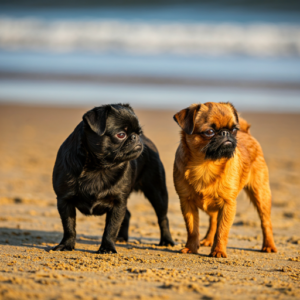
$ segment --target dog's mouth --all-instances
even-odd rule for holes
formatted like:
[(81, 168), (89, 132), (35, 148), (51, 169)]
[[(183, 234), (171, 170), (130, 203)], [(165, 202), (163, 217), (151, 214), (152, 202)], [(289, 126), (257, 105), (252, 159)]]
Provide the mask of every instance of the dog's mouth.
[(212, 160), (223, 158), (231, 158), (234, 154), (236, 146), (236, 142), (234, 139), (230, 138), (224, 138), (226, 139), (219, 140), (215, 140), (208, 144), (205, 148), (205, 158), (208, 159), (214, 159)]
[(231, 152), (235, 150), (236, 144), (235, 142), (230, 139), (227, 139), (223, 141), (220, 145), (217, 151), (222, 151)]
[(233, 146), (233, 142), (229, 140), (227, 140), (223, 142), (222, 145), (223, 146), (229, 147)]
[(142, 143), (138, 142), (136, 143), (127, 145), (123, 151), (118, 155), (117, 159), (123, 161), (125, 161), (135, 159), (141, 154), (143, 150), (143, 146)]
[(124, 149), (126, 153), (127, 154), (131, 154), (129, 153), (140, 151), (142, 148), (142, 144), (139, 142), (135, 143), (133, 143), (127, 144), (124, 148), (126, 149)]
[(130, 157), (134, 157), (134, 158), (138, 157), (141, 153), (143, 149), (143, 148), (142, 144), (138, 144), (136, 145), (128, 151), (125, 155)]
[(140, 144), (137, 145), (131, 150), (135, 152), (135, 151), (139, 151), (142, 150), (142, 145)]

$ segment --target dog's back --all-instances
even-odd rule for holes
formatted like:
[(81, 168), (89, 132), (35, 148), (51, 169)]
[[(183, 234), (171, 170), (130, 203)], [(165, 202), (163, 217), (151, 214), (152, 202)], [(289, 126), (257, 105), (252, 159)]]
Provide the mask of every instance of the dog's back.
[(53, 171), (52, 181), (54, 190), (57, 196), (63, 196), (63, 194), (68, 193), (72, 188), (71, 186), (67, 186), (71, 184), (70, 177), (78, 177), (82, 171), (85, 159), (84, 155), (81, 151), (81, 142), (83, 126), (83, 122), (80, 122), (74, 130), (62, 144), (59, 149), (57, 155)]
[(143, 190), (151, 190), (151, 187), (156, 187), (163, 191), (164, 196), (167, 202), (168, 197), (167, 191), (165, 185), (165, 173), (163, 165), (160, 159), (158, 151), (156, 147), (153, 142), (144, 135), (142, 135), (141, 139), (144, 145), (144, 149), (140, 157), (130, 163), (136, 167), (136, 178), (134, 188), (135, 191), (142, 190), (140, 191), (146, 192)]

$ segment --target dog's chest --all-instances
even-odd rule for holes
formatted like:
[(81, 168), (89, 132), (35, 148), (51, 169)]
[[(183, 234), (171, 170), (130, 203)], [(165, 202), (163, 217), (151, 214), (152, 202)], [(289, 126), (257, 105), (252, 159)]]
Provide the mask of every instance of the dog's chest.
[(106, 213), (113, 207), (115, 202), (113, 197), (111, 197), (107, 196), (107, 197), (101, 199), (83, 198), (78, 198), (76, 202), (76, 206), (78, 210), (82, 213), (86, 215), (102, 215)]
[(233, 184), (227, 178), (224, 174), (226, 173), (226, 169), (225, 165), (215, 163), (213, 164), (205, 164), (198, 166), (194, 166), (187, 168), (185, 174), (185, 178), (188, 182), (192, 189), (196, 199), (198, 207), (206, 211), (212, 211), (223, 205), (223, 201), (225, 201), (234, 197), (232, 194), (234, 193), (236, 198), (236, 192)]
[(191, 165), (186, 168), (185, 174), (185, 178), (198, 194), (202, 192), (209, 187), (212, 189), (217, 186), (220, 178), (220, 173), (222, 172), (222, 168), (220, 166), (211, 164), (205, 164), (201, 165)]
[(113, 207), (116, 202), (122, 200), (120, 196), (129, 191), (122, 179), (114, 178), (109, 178), (105, 176), (99, 172), (83, 172), (78, 181), (78, 198), (76, 206), (81, 212), (87, 215), (101, 215), (105, 213)]

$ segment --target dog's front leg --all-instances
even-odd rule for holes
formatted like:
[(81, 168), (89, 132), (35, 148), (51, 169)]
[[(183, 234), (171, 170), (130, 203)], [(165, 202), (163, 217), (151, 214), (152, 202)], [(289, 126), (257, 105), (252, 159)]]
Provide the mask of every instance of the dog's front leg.
[(119, 231), (118, 235), (117, 240), (123, 242), (123, 241), (128, 242), (128, 239), (129, 223), (131, 215), (128, 209), (126, 211), (125, 217), (121, 225), (120, 231)]
[(199, 215), (198, 208), (195, 204), (193, 200), (182, 198), (180, 198), (181, 206), (182, 213), (185, 221), (188, 235), (186, 246), (180, 251), (183, 253), (194, 253), (194, 254), (198, 253), (198, 249), (200, 245), (199, 241), (200, 237), (199, 232)]
[(62, 199), (58, 198), (57, 205), (59, 213), (61, 218), (64, 231), (64, 235), (62, 240), (59, 245), (56, 246), (52, 249), (55, 251), (71, 251), (75, 248), (76, 234), (76, 229), (75, 231), (76, 223), (76, 210), (74, 205), (73, 205), (67, 200)]
[(200, 241), (200, 245), (207, 246), (212, 246), (214, 241), (214, 237), (217, 229), (217, 220), (218, 212), (210, 212), (206, 211), (206, 213), (210, 216), (209, 223), (209, 227), (205, 237)]
[(225, 200), (218, 214), (217, 231), (215, 235), (214, 242), (210, 255), (210, 256), (219, 258), (221, 257), (225, 258), (227, 257), (226, 248), (228, 240), (229, 232), (234, 220), (236, 209), (236, 201), (234, 200), (235, 201), (225, 202)]
[(116, 249), (115, 248), (115, 242), (123, 220), (125, 216), (126, 212), (127, 202), (126, 200), (122, 200), (115, 204), (111, 210), (107, 212), (106, 219), (105, 229), (100, 248), (97, 252), (101, 254), (112, 253), (117, 253)]

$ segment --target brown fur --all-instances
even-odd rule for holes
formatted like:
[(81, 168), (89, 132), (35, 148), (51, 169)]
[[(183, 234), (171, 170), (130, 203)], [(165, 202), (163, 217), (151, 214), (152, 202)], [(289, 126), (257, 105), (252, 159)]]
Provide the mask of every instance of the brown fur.
[[(264, 159), (262, 150), (258, 142), (251, 136), (249, 131), (250, 125), (244, 120), (238, 117), (236, 110), (230, 103), (206, 103), (200, 105), (193, 105), (188, 108), (177, 113), (174, 118), (181, 128), (181, 141), (176, 153), (174, 168), (174, 184), (180, 199), (181, 208), (186, 225), (188, 236), (185, 248), (180, 251), (186, 253), (197, 253), (200, 244), (212, 247), (210, 256), (217, 257), (227, 257), (226, 250), (229, 232), (235, 216), (236, 208), (236, 197), (243, 188), (255, 206), (260, 217), (263, 234), (263, 243), (262, 252), (277, 252), (274, 242), (270, 215), (271, 209), (271, 194), (269, 183), (268, 169)], [(217, 160), (205, 159), (205, 154), (200, 150), (208, 144), (209, 140), (198, 133), (210, 128), (212, 123), (218, 128), (230, 128), (236, 125), (240, 130), (236, 133), (237, 145), (233, 158), (222, 158)], [(210, 226), (204, 239), (200, 243), (198, 207), (203, 210), (210, 216)], [(185, 132), (185, 122), (193, 123), (193, 131), (189, 134)]]

